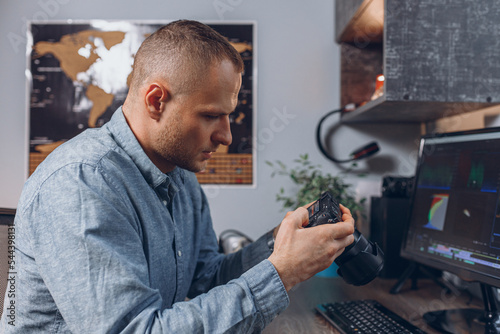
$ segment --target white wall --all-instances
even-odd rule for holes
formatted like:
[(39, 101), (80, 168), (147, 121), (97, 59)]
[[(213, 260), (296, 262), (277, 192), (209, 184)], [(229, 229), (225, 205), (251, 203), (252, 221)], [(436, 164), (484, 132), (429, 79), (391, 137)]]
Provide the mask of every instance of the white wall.
[[(257, 153), (257, 186), (252, 189), (210, 187), (207, 191), (217, 234), (228, 228), (237, 228), (254, 238), (276, 225), (284, 214), (279, 204), (275, 202), (275, 196), (281, 186), (293, 191), (293, 186), (284, 178), (270, 178), (271, 168), (264, 162), (279, 160), (288, 163), (303, 153), (309, 153), (313, 162), (321, 164), (327, 172), (336, 173), (340, 168), (322, 157), (315, 144), (314, 135), (316, 123), (324, 113), (339, 106), (339, 48), (334, 42), (334, 0), (320, 0), (312, 2), (292, 0), (199, 0), (193, 1), (171, 0), (125, 0), (121, 1), (97, 0), (12, 0), (0, 2), (0, 33), (1, 39), (0, 70), (0, 207), (15, 208), (26, 176), (27, 139), (26, 124), (26, 86), (24, 72), (26, 68), (26, 21), (33, 20), (95, 19), (167, 20), (184, 18), (209, 21), (218, 20), (252, 20), (257, 22), (258, 54), (258, 77), (257, 137), (261, 145)], [(353, 176), (351, 180), (360, 191), (360, 196), (369, 196), (371, 187), (377, 192), (382, 175), (413, 175), (416, 140), (419, 134), (419, 125), (371, 125), (344, 126), (331, 136), (329, 143), (337, 156), (344, 157), (354, 149), (375, 138), (383, 149), (376, 157), (360, 164), (360, 168), (371, 173), (363, 180)], [(262, 130), (270, 127), (276, 110), (295, 116), (281, 131), (275, 131), (272, 138), (259, 136)], [(329, 123), (323, 127), (328, 132)]]

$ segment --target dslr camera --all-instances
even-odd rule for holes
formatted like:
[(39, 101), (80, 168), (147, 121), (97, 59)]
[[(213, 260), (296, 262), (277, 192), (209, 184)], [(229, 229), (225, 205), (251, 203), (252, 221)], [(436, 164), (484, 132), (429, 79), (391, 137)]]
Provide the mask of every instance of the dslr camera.
[[(363, 237), (359, 231), (355, 228), (353, 243), (346, 247), (343, 253), (335, 259), (335, 263), (339, 266), (337, 272), (347, 283), (358, 286), (367, 284), (375, 278), (383, 268), (384, 262), (383, 252), (377, 244), (370, 241)], [(319, 199), (307, 208), (309, 215), (309, 223), (305, 228), (326, 224), (333, 224), (342, 221), (342, 214), (338, 203), (333, 197), (330, 192), (324, 192)]]

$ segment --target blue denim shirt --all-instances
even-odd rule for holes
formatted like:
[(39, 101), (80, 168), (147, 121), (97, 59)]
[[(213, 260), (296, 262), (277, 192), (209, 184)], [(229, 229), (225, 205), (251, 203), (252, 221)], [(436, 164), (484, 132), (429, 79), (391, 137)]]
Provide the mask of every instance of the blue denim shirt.
[[(16, 257), (15, 298), (5, 300), (0, 332), (13, 333), (238, 333), (259, 332), (288, 305), (288, 296), (276, 270), (267, 258), (270, 254), (264, 236), (240, 252), (225, 256), (219, 253), (206, 198), (193, 173), (178, 168), (165, 175), (148, 159), (129, 127), (119, 108), (111, 120), (102, 128), (88, 130), (56, 149), (39, 167), (26, 183), (18, 206), (15, 226)], [(6, 310), (13, 303), (16, 310)]]

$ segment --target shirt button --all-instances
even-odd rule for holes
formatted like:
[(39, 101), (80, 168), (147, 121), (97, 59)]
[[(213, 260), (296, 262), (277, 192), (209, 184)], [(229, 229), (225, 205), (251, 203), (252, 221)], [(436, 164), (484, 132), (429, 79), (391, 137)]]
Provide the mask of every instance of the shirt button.
[(178, 256), (181, 257), (182, 255), (182, 253), (179, 249), (178, 254)]
[(167, 201), (165, 200), (163, 200), (163, 203), (166, 207), (167, 205)]

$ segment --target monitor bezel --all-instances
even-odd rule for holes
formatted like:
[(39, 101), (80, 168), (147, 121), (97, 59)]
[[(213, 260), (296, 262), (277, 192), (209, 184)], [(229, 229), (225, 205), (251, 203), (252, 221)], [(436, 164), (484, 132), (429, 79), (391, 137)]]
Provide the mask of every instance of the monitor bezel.
[(441, 133), (435, 133), (422, 136), (419, 145), (418, 157), (416, 165), (415, 179), (410, 200), (410, 206), (408, 218), (405, 222), (405, 226), (400, 249), (400, 256), (408, 260), (434, 268), (441, 270), (450, 272), (458, 276), (465, 281), (475, 281), (487, 284), (495, 287), (500, 288), (500, 276), (494, 276), (453, 265), (447, 262), (432, 258), (423, 257), (414, 250), (410, 250), (406, 249), (407, 239), (414, 207), (415, 195), (417, 191), (418, 177), (422, 165), (420, 162), (422, 158), (424, 146), (427, 140), (438, 138), (446, 138), (472, 135), (498, 132), (500, 137), (500, 127), (491, 127), (464, 131), (460, 131)]

